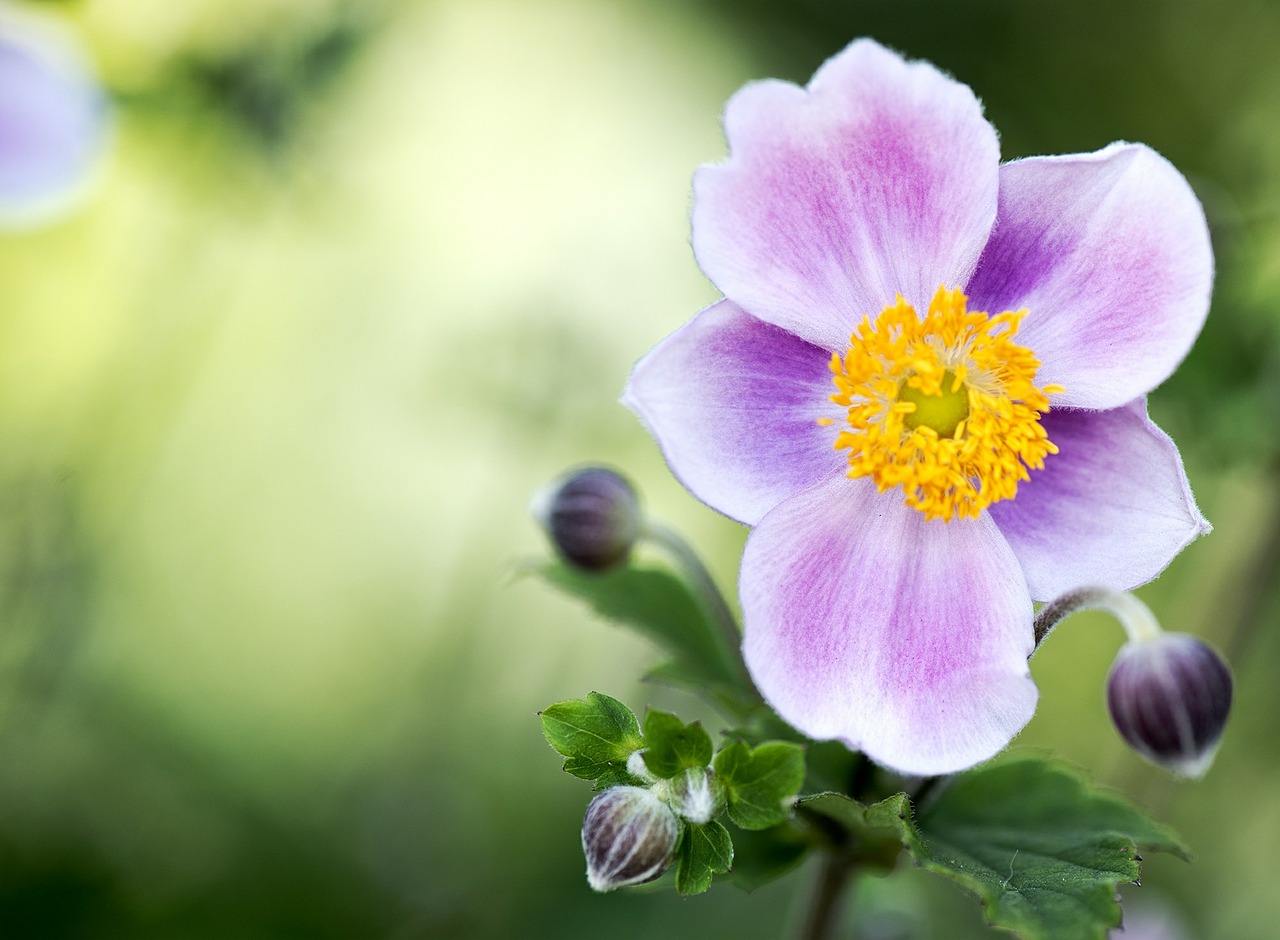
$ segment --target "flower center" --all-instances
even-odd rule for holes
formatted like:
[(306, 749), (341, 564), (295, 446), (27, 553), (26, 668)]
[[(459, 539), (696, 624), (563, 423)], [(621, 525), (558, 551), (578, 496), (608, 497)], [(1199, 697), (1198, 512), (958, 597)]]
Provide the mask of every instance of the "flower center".
[(1025, 311), (991, 314), (967, 310), (963, 292), (941, 287), (923, 319), (900, 296), (873, 321), (865, 316), (844, 355), (833, 354), (831, 365), (836, 392), (830, 400), (847, 408), (848, 426), (837, 433), (835, 449), (848, 450), (848, 477), (870, 476), (882, 492), (901, 485), (907, 505), (924, 513), (928, 519), (976, 518), (988, 505), (1014, 496), (1019, 482), (1029, 478), (1029, 469), (1042, 469), (1045, 457), (1058, 452), (1039, 420), (1049, 409), (1048, 395), (1063, 392), (1060, 386), (1037, 387), (1033, 381), (1040, 364), (1031, 351), (1013, 341)]
[(948, 370), (943, 373), (938, 394), (930, 395), (905, 382), (900, 386), (896, 401), (914, 404), (914, 410), (904, 414), (903, 423), (906, 428), (913, 429), (923, 426), (928, 427), (942, 437), (952, 437), (957, 427), (969, 416), (969, 400), (967, 388), (957, 378), (954, 372)]

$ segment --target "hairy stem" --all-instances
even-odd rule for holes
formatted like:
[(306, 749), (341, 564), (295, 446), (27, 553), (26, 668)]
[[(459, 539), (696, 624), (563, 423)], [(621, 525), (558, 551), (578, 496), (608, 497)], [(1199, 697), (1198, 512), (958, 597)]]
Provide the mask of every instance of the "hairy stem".
[(1034, 641), (1036, 650), (1057, 624), (1071, 614), (1084, 610), (1102, 610), (1112, 614), (1122, 625), (1131, 641), (1149, 639), (1160, 634), (1161, 630), (1154, 616), (1146, 605), (1131, 594), (1106, 587), (1089, 586), (1076, 589), (1060, 596), (1043, 607), (1034, 622)]

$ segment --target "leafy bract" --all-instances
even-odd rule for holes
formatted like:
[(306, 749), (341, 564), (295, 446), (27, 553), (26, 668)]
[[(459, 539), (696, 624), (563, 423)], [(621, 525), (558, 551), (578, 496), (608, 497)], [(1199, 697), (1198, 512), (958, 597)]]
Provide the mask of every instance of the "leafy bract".
[(625, 767), (631, 754), (644, 746), (637, 719), (627, 706), (612, 697), (592, 691), (585, 700), (573, 700), (557, 703), (543, 710), (540, 715), (544, 735), (550, 744), (565, 757), (564, 770), (578, 777), (597, 781), (601, 787), (630, 781)]
[(644, 734), (646, 746), (643, 756), (647, 768), (658, 778), (669, 779), (688, 768), (705, 768), (711, 764), (713, 752), (713, 744), (708, 734), (697, 721), (686, 725), (677, 716), (650, 708), (645, 717)]
[(732, 866), (734, 853), (732, 841), (727, 829), (715, 820), (702, 825), (686, 825), (679, 845), (676, 878), (676, 890), (683, 895), (703, 894), (710, 887), (714, 874), (721, 874), (729, 871)]
[(789, 814), (788, 802), (799, 790), (805, 775), (804, 749), (798, 745), (784, 742), (769, 742), (753, 748), (741, 741), (734, 741), (715, 756), (714, 767), (718, 782), (725, 790), (729, 815), (735, 824), (746, 830), (759, 830), (782, 824)]

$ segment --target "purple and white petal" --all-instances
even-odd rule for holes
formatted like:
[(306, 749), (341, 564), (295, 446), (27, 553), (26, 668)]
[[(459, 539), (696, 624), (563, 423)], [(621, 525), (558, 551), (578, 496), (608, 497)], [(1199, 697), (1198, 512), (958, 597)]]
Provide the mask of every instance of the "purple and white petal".
[(707, 308), (666, 339), (635, 366), (622, 399), (643, 421), (659, 444), (673, 473), (698, 499), (735, 520), (752, 526), (781, 501), (822, 479), (842, 472), (847, 462), (842, 452), (834, 450), (835, 430), (818, 424), (818, 418), (843, 419), (845, 410), (829, 401), (832, 388), (828, 353), (775, 326), (756, 319), (726, 300)]
[(1046, 601), (1083, 584), (1099, 584), (1126, 591), (1155, 578), (1188, 543), (1211, 529), (1195, 504), (1176, 446), (1147, 416), (1145, 398), (1104, 412), (1053, 410), (1043, 417), (1044, 427), (1061, 452), (1046, 459), (1044, 470), (1031, 472), (1031, 479), (1021, 484), (1014, 499), (992, 505), (989, 511), (1022, 564), (1033, 599)]
[(90, 76), (68, 38), (45, 23), (6, 10), (0, 12), (0, 226), (22, 226), (46, 221), (72, 206), (100, 157), (107, 134), (107, 104), (105, 95)]
[(731, 155), (725, 163), (700, 169), (694, 180), (693, 244), (700, 267), (726, 296), (749, 312), (829, 350), (844, 350), (856, 323), (865, 315), (875, 316), (899, 294), (923, 312), (940, 285), (959, 286), (967, 283), (994, 223), (998, 185), (998, 140), (972, 91), (925, 63), (910, 63), (870, 40), (859, 40), (824, 64), (805, 89), (779, 80), (748, 84), (729, 101), (724, 120)]
[(992, 520), (986, 516), (970, 521), (934, 522), (902, 504), (900, 492), (879, 493), (869, 480), (837, 478), (819, 484), (790, 499), (766, 516), (747, 541), (740, 578), (745, 630), (744, 652), (751, 674), (766, 699), (784, 719), (814, 739), (840, 739), (881, 764), (904, 773), (928, 775), (957, 771), (989, 758), (1005, 747), (1032, 716), (1038, 695), (1025, 661), (1032, 649), (1032, 605), (1015, 556)]
[(1095, 153), (1026, 159), (1007, 164), (1000, 171), (1000, 205), (995, 229), (968, 289), (970, 309), (993, 311), (1028, 309), (1018, 340), (1042, 361), (1037, 383), (1063, 385), (1067, 391), (1054, 399), (1056, 405), (1094, 409), (1114, 408), (1145, 394), (1169, 376), (1190, 349), (1207, 315), (1213, 276), (1212, 248), (1202, 206), (1184, 177), (1163, 157), (1143, 145), (1113, 144)]

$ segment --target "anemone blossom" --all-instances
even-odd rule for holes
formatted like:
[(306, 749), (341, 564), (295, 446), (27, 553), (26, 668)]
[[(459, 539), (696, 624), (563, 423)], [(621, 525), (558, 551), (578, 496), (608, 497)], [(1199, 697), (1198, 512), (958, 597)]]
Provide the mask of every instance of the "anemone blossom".
[(1214, 263), (1203, 210), (1187, 182), (1164, 158), (1142, 145), (1116, 143), (1093, 153), (999, 161), (998, 139), (971, 90), (926, 63), (911, 63), (869, 40), (859, 40), (823, 65), (805, 89), (779, 80), (748, 84), (728, 102), (724, 121), (730, 156), (695, 175), (691, 238), (699, 266), (724, 295), (638, 362), (623, 398), (656, 437), (674, 474), (709, 507), (752, 527), (739, 572), (746, 661), (759, 689), (781, 716), (814, 739), (837, 739), (901, 773), (937, 774), (972, 766), (1001, 750), (1033, 715), (1037, 694), (1026, 663), (1033, 646), (1033, 604), (1085, 583), (1128, 590), (1155, 577), (1187, 543), (1210, 528), (1195, 505), (1175, 445), (1147, 416), (1145, 394), (1169, 376), (1190, 348), (1207, 315)]

